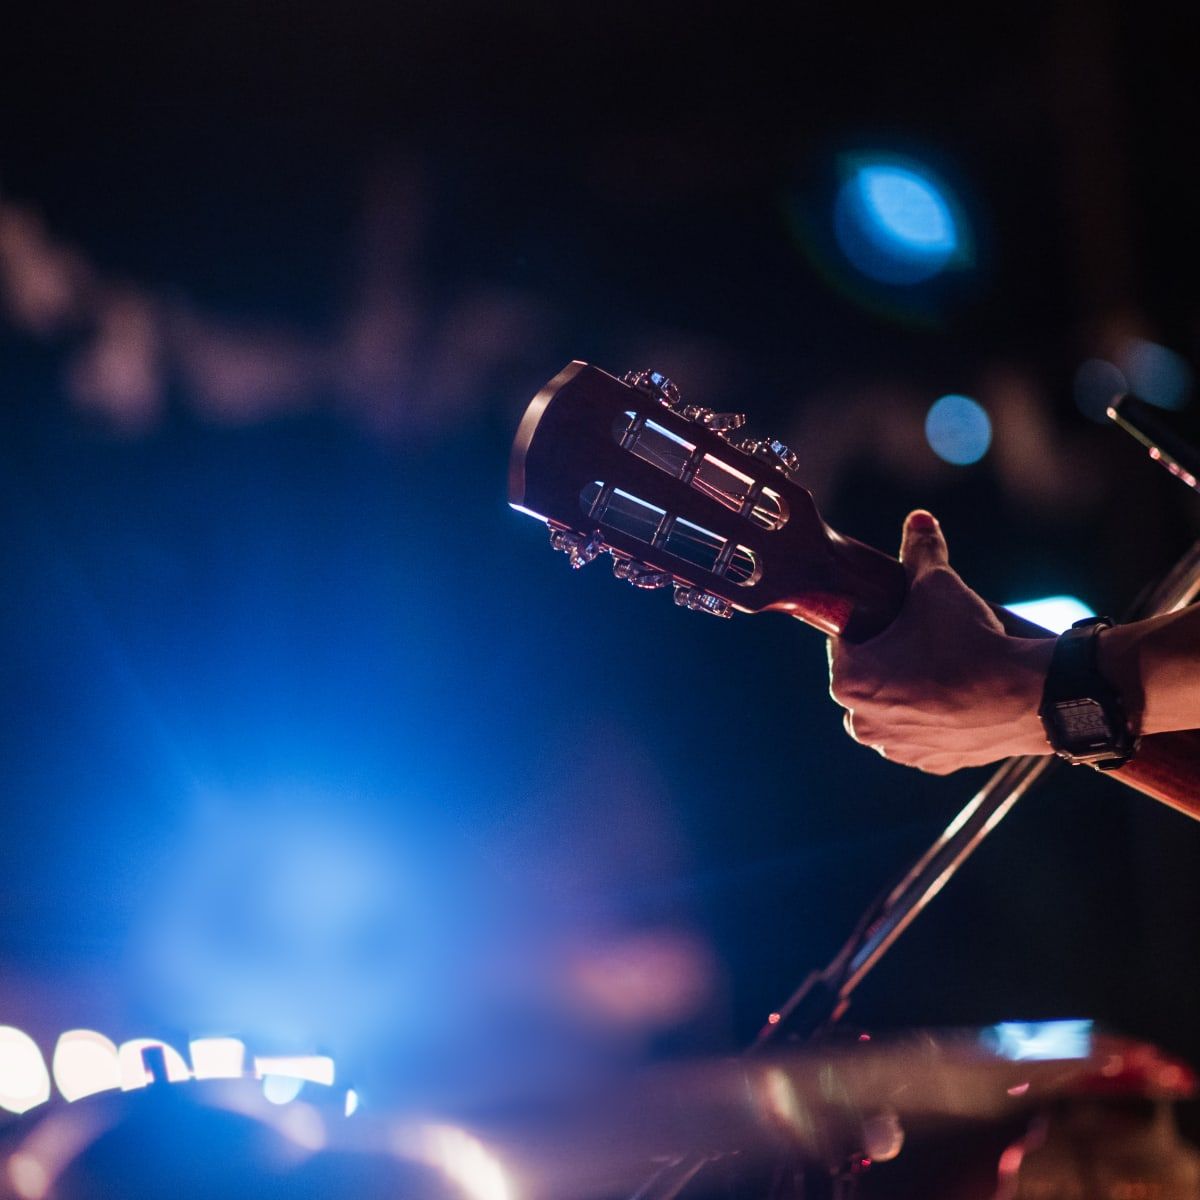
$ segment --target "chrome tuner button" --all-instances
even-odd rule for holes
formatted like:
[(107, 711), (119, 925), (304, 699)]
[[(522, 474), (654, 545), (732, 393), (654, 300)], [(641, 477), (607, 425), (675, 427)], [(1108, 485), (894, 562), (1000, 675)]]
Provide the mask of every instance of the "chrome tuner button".
[(685, 586), (677, 584), (675, 588), (674, 597), (675, 604), (695, 611), (704, 612), (722, 618), (732, 617), (733, 605), (723, 598), (699, 588)]
[(647, 395), (651, 396), (669, 408), (676, 409), (681, 403), (681, 394), (676, 384), (661, 373), (647, 370), (627, 372), (622, 381)]
[(767, 444), (767, 450), (778, 466), (786, 472), (790, 473), (797, 470), (799, 466), (799, 458), (792, 450), (783, 443), (775, 439), (771, 439)]
[(618, 578), (626, 581), (638, 588), (651, 589), (661, 588), (669, 585), (674, 581), (671, 574), (634, 559), (626, 558), (615, 558), (613, 562), (613, 573)]
[(570, 565), (573, 569), (579, 569), (594, 560), (602, 551), (602, 540), (600, 531), (596, 530), (587, 538), (567, 530), (551, 530), (550, 541), (552, 549), (568, 554)]
[(720, 436), (727, 437), (745, 424), (746, 415), (738, 413), (718, 413), (709, 411), (702, 421), (705, 426)]

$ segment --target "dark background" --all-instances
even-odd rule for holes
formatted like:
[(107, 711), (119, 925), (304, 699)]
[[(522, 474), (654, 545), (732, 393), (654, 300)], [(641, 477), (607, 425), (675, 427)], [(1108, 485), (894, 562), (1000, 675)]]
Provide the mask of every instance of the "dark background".
[[(997, 602), (1067, 591), (1118, 612), (1196, 536), (1196, 498), (1075, 408), (1075, 370), (1138, 335), (1197, 358), (1194, 41), (1187, 6), (1155, 3), (791, 7), (787, 15), (693, 5), (412, 4), (98, 6), (17, 14), (4, 38), (0, 175), (7, 316), (0, 328), (2, 900), (0, 1018), (50, 1038), (69, 1023), (182, 1037), (204, 1021), (145, 965), (173, 870), (195, 850), (193, 821), (211, 796), (232, 827), (262, 816), (337, 819), (390, 848), (432, 838), (424, 864), (466, 907), (460, 872), (488, 910), (490, 870), (502, 877), (521, 935), (620, 938), (642, 929), (685, 931), (705, 979), (701, 1001), (638, 1034), (637, 1049), (721, 1051), (738, 1044), (847, 933), (860, 909), (937, 833), (985, 774), (926, 779), (849, 742), (826, 691), (822, 638), (779, 617), (717, 623), (616, 584), (601, 565), (576, 577), (504, 499), (507, 452), (523, 404), (569, 359), (667, 370), (693, 400), (752, 413), (758, 425), (798, 438), (826, 519), (845, 532), (890, 549), (910, 506), (938, 512), (963, 576)], [(853, 1018), (870, 1027), (980, 1023), (1006, 1018), (1091, 1016), (1199, 1060), (1200, 831), (1189, 821), (1090, 773), (1062, 770), (1019, 806), (862, 989)], [(839, 154), (900, 153), (927, 164), (954, 190), (974, 236), (970, 266), (911, 289), (870, 284), (841, 257), (830, 228)], [(1002, 397), (1026, 398), (979, 465), (949, 469), (898, 436), (943, 392)], [(303, 1028), (400, 1090), (395, 1058), (369, 1056), (352, 1033), (405, 1042), (399, 1007), (391, 1020), (314, 1019)], [(453, 960), (458, 942), (440, 906), (421, 931)], [(39, 279), (67, 279), (65, 299), (32, 305)], [(228, 971), (263, 960), (265, 941), (231, 952)], [(359, 972), (390, 954), (364, 935)], [(270, 1005), (242, 1022), (270, 1038)], [(41, 265), (19, 276), (15, 246)]]

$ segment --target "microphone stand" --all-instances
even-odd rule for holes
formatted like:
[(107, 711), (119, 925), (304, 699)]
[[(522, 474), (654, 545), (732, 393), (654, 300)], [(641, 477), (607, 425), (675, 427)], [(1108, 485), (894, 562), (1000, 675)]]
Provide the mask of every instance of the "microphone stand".
[[(1003, 763), (889, 893), (867, 911), (843, 946), (825, 968), (812, 972), (779, 1010), (773, 1012), (743, 1055), (750, 1058), (781, 1042), (809, 1040), (841, 1019), (848, 1008), (852, 994), (900, 936), (954, 876), (978, 846), (1028, 790), (1057, 760), (1051, 755), (1014, 758)], [(1150, 457), (1195, 490), (1200, 491), (1200, 451), (1167, 429), (1154, 411), (1133, 396), (1123, 396), (1108, 409), (1109, 418), (1147, 447)], [(1126, 619), (1133, 620), (1180, 610), (1200, 597), (1200, 544), (1198, 540), (1161, 581), (1147, 593)], [(674, 1200), (715, 1157), (696, 1151), (679, 1157), (658, 1170), (630, 1200)], [(1053, 636), (1047, 631), (1002, 613), (1010, 632), (1035, 636)]]

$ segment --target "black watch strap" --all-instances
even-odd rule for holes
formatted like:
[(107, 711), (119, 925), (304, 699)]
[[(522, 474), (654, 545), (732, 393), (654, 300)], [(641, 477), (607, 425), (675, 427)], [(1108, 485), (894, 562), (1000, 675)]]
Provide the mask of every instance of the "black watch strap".
[(1086, 764), (1102, 770), (1110, 770), (1122, 766), (1134, 756), (1136, 744), (1119, 692), (1100, 674), (1097, 662), (1098, 634), (1115, 623), (1109, 617), (1092, 617), (1076, 623), (1059, 637), (1052, 656), (1039, 712), (1048, 741), (1058, 755), (1075, 764)]

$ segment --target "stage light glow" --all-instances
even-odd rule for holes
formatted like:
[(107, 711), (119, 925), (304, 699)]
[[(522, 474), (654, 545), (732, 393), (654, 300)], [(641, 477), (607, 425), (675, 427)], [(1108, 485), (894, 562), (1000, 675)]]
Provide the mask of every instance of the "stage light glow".
[(7, 1176), (13, 1190), (21, 1200), (43, 1200), (49, 1191), (51, 1180), (50, 1174), (43, 1163), (33, 1154), (23, 1151), (17, 1151), (10, 1156), (7, 1165)]
[(1005, 604), (1004, 608), (1056, 634), (1063, 632), (1077, 621), (1096, 615), (1094, 611), (1080, 599), (1069, 595), (1055, 595), (1043, 598)]
[(122, 1043), (118, 1051), (121, 1085), (124, 1091), (141, 1089), (155, 1082), (143, 1059), (143, 1051), (152, 1047), (162, 1051), (167, 1081), (173, 1083), (184, 1082), (190, 1078), (191, 1074), (187, 1064), (180, 1053), (162, 1040), (153, 1038), (136, 1038)]
[(345, 1098), (344, 1113), (345, 1117), (350, 1117), (358, 1110), (360, 1103), (360, 1099), (355, 1089), (352, 1088), (347, 1090)]
[(1106, 360), (1094, 358), (1086, 360), (1077, 368), (1073, 381), (1073, 394), (1077, 408), (1089, 419), (1102, 424), (1108, 424), (1107, 409), (1114, 399), (1130, 390), (1129, 384), (1125, 376), (1116, 365)]
[(293, 1056), (256, 1056), (254, 1060), (256, 1074), (261, 1077), (271, 1075), (309, 1081), (327, 1086), (333, 1086), (335, 1075), (334, 1063), (331, 1057), (318, 1055), (295, 1055)]
[(1166, 347), (1144, 339), (1134, 338), (1124, 347), (1120, 357), (1121, 365), (1134, 395), (1149, 403), (1168, 410), (1179, 410), (1187, 404), (1193, 387), (1193, 371), (1182, 356)]
[(327, 1140), (325, 1124), (319, 1111), (311, 1105), (298, 1101), (279, 1110), (269, 1121), (270, 1126), (305, 1153), (316, 1153), (325, 1148)]
[(964, 235), (950, 195), (921, 165), (894, 158), (854, 157), (843, 166), (845, 178), (835, 200), (834, 225), (836, 238), (850, 262), (866, 275), (885, 284), (910, 285), (932, 278), (960, 255)]
[(990, 445), (992, 433), (990, 418), (978, 402), (964, 395), (950, 394), (939, 398), (931, 407), (926, 417), (925, 430), (927, 441), (936, 454), (945, 461), (954, 465), (970, 465), (982, 459)]
[(13, 1026), (0, 1026), (0, 1108), (19, 1115), (49, 1100), (51, 1089), (50, 1077), (42, 1053), (30, 1036)]
[(286, 1076), (269, 1074), (263, 1078), (263, 1095), (271, 1103), (277, 1105), (285, 1105), (296, 1099), (303, 1087), (305, 1080), (292, 1076)]
[(121, 1071), (117, 1046), (110, 1039), (95, 1031), (84, 1029), (65, 1031), (58, 1039), (52, 1061), (53, 1076), (60, 1092), (67, 1101), (74, 1101), (104, 1091), (118, 1089), (121, 1085)]
[(394, 1139), (394, 1148), (401, 1156), (410, 1157), (440, 1170), (463, 1190), (471, 1200), (511, 1200), (511, 1190), (502, 1165), (483, 1144), (465, 1130), (449, 1125), (425, 1124), (416, 1128), (400, 1127)]
[(1092, 1051), (1094, 1026), (1090, 1020), (1058, 1020), (1039, 1022), (1002, 1022), (983, 1031), (982, 1039), (986, 1047), (1002, 1057), (1015, 1061), (1051, 1061), (1086, 1058)]
[(243, 1075), (245, 1066), (245, 1045), (237, 1038), (220, 1037), (196, 1039), (189, 1042), (189, 1051), (194, 1077), (198, 1079), (239, 1078)]

